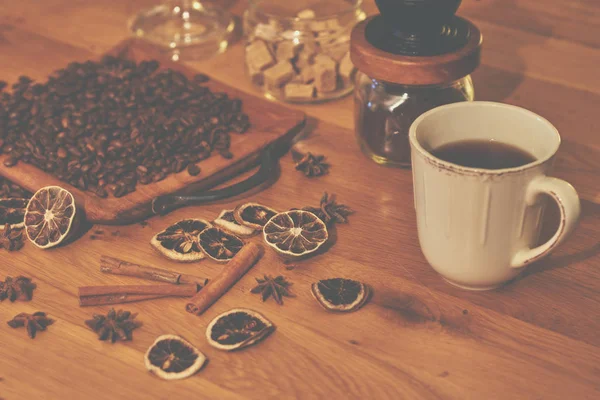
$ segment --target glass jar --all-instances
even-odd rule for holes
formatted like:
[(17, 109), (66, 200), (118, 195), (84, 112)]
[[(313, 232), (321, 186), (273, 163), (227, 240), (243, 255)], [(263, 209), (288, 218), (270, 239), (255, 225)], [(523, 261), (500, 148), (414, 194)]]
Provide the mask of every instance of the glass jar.
[(176, 0), (162, 0), (162, 4), (155, 4), (145, 9), (140, 10), (129, 22), (129, 28), (134, 37), (144, 40), (157, 47), (164, 52), (174, 61), (180, 61), (201, 60), (223, 52), (227, 49), (230, 41), (234, 39), (234, 31), (235, 25), (233, 17), (220, 1)]
[(474, 89), (470, 75), (448, 83), (431, 85), (403, 85), (370, 78), (358, 70), (355, 81), (355, 131), (358, 142), (363, 152), (370, 158), (379, 164), (400, 167), (410, 167), (410, 148), (408, 138), (409, 127), (418, 116), (431, 109), (441, 105), (463, 101), (472, 101), (474, 97)]
[(250, 0), (244, 16), (244, 30), (247, 40), (245, 59), (246, 72), (252, 81), (267, 97), (294, 103), (309, 103), (327, 101), (347, 95), (353, 90), (353, 78), (355, 70), (350, 60), (349, 50), (350, 34), (356, 23), (365, 19), (365, 13), (361, 8), (362, 0), (330, 0), (325, 2), (316, 0), (299, 0), (292, 2), (277, 0)]

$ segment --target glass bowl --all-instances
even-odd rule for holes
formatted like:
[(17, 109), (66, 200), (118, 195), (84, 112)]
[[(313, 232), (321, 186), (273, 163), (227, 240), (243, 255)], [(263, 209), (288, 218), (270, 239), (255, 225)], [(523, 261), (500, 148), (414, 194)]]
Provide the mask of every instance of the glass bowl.
[(251, 0), (244, 16), (244, 29), (247, 40), (245, 59), (246, 71), (252, 82), (262, 90), (267, 97), (289, 102), (302, 103), (320, 102), (339, 98), (352, 92), (355, 69), (350, 60), (349, 50), (350, 34), (353, 27), (365, 18), (365, 13), (361, 8), (362, 0), (302, 0), (291, 2), (276, 0)]
[(134, 37), (142, 39), (156, 46), (167, 53), (173, 61), (188, 60), (198, 60), (207, 58), (225, 51), (233, 37), (235, 25), (231, 14), (217, 3), (192, 0), (165, 0), (165, 2), (140, 11), (129, 21), (129, 27)]

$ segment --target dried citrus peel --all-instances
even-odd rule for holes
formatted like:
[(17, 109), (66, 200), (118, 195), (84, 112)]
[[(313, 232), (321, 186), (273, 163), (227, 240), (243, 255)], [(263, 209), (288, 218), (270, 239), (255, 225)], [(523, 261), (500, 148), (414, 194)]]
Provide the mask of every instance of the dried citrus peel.
[(325, 223), (314, 214), (310, 212), (301, 210), (294, 210), (280, 213), (271, 218), (262, 231), (266, 243), (278, 253), (287, 257), (296, 258), (302, 257), (314, 252), (326, 242), (328, 238), (328, 232)]
[(37, 191), (31, 198), (28, 203), (25, 213), (24, 222), (27, 236), (32, 243), (38, 247), (44, 249), (56, 246), (65, 240), (71, 231), (76, 215), (76, 209), (75, 200), (72, 194), (63, 188), (56, 186), (48, 186)]
[(249, 237), (255, 235), (258, 231), (257, 229), (246, 226), (239, 223), (235, 220), (234, 215), (234, 210), (222, 210), (217, 219), (213, 221), (214, 225), (225, 230), (241, 237)]
[(206, 336), (210, 345), (218, 349), (223, 350), (230, 351), (243, 348), (251, 345), (266, 337), (275, 330), (275, 326), (261, 314), (251, 310), (245, 309), (233, 309), (219, 315), (211, 321), (206, 330)]
[(158, 337), (147, 351), (144, 358), (146, 367), (149, 371), (166, 380), (174, 380), (187, 378), (200, 370), (207, 360), (206, 356), (184, 339), (175, 335), (166, 334)]
[(265, 224), (278, 212), (271, 208), (257, 203), (248, 203), (238, 206), (234, 211), (234, 219), (240, 224), (257, 230), (262, 229)]
[(168, 227), (154, 236), (151, 240), (151, 245), (167, 258), (182, 262), (191, 262), (198, 261), (206, 257), (200, 246), (199, 239), (199, 234), (206, 229), (213, 227), (209, 222), (201, 219), (184, 219)]
[(350, 279), (338, 278), (334, 278), (319, 281), (311, 285), (311, 292), (313, 296), (322, 307), (329, 311), (342, 312), (350, 312), (355, 311), (362, 307), (368, 300), (371, 294), (371, 287), (363, 283)]

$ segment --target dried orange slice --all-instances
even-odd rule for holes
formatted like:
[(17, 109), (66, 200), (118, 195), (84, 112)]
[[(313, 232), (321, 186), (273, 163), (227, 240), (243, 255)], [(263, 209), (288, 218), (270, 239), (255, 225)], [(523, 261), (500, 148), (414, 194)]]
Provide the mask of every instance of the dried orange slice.
[(240, 224), (255, 229), (262, 229), (265, 225), (277, 212), (277, 211), (263, 205), (256, 203), (247, 203), (237, 207), (234, 211), (234, 219)]
[(212, 259), (218, 262), (225, 263), (231, 260), (241, 249), (244, 245), (244, 242), (238, 237), (221, 229), (212, 227), (200, 233), (199, 239), (202, 250)]
[(263, 233), (264, 238), (268, 245), (272, 247), (279, 254), (295, 258), (301, 257), (314, 252), (328, 240), (328, 233), (326, 225), (314, 214), (308, 211), (296, 210), (279, 213), (271, 218), (264, 228)]
[(24, 217), (25, 213), (29, 200), (22, 198), (5, 198), (0, 200), (0, 230), (5, 229), (2, 227), (7, 224), (14, 228), (23, 228), (24, 224)]
[(257, 230), (248, 226), (243, 225), (237, 222), (234, 217), (234, 210), (222, 210), (217, 219), (213, 221), (214, 225), (241, 237), (248, 237), (252, 236), (258, 232)]
[(48, 186), (37, 191), (30, 199), (27, 206), (24, 218), (24, 222), (27, 236), (31, 242), (38, 247), (44, 249), (56, 246), (62, 242), (69, 234), (72, 228), (76, 214), (76, 207), (74, 198), (72, 194), (63, 188), (56, 186)]
[(229, 351), (243, 348), (251, 345), (266, 337), (275, 330), (275, 326), (262, 315), (254, 311), (246, 309), (233, 309), (219, 315), (211, 321), (207, 328), (206, 335), (209, 344), (218, 349)]
[(199, 234), (206, 229), (213, 227), (208, 221), (200, 219), (184, 219), (168, 227), (154, 236), (151, 240), (151, 245), (168, 258), (174, 260), (184, 262), (193, 262), (203, 259), (205, 256), (200, 246), (199, 239)]
[(311, 289), (312, 294), (319, 304), (329, 311), (344, 312), (349, 312), (356, 311), (366, 303), (370, 296), (371, 290), (369, 286), (361, 282), (349, 279), (339, 278), (321, 280), (312, 284)]
[(175, 335), (166, 334), (158, 337), (145, 354), (145, 363), (146, 367), (149, 371), (166, 380), (173, 380), (186, 378), (196, 373), (205, 363), (207, 359), (205, 355), (184, 339)]

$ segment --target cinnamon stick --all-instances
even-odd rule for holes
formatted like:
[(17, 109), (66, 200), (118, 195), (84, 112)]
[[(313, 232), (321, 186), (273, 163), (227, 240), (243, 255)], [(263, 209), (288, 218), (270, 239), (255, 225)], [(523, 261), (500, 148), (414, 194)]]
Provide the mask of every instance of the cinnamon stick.
[(260, 257), (262, 253), (262, 247), (253, 243), (248, 243), (237, 254), (223, 269), (217, 277), (209, 282), (206, 286), (191, 299), (186, 306), (186, 311), (198, 315), (202, 314), (205, 311), (229, 289), (238, 280), (251, 268)]
[(89, 296), (79, 297), (79, 305), (83, 307), (86, 306), (93, 306), (115, 304), (119, 304), (133, 302), (163, 298), (168, 296), (163, 295), (145, 294), (120, 294), (114, 295), (109, 295)]
[(79, 298), (84, 297), (106, 295), (119, 295), (124, 294), (129, 295), (136, 294), (172, 296), (189, 297), (194, 296), (196, 293), (198, 288), (196, 284), (184, 284), (180, 285), (121, 285), (99, 286), (85, 286), (79, 288)]
[(100, 271), (106, 273), (110, 274), (131, 276), (149, 280), (175, 284), (196, 283), (202, 286), (206, 284), (207, 280), (191, 275), (187, 275), (173, 271), (130, 263), (126, 261), (107, 256), (101, 256), (100, 263)]

